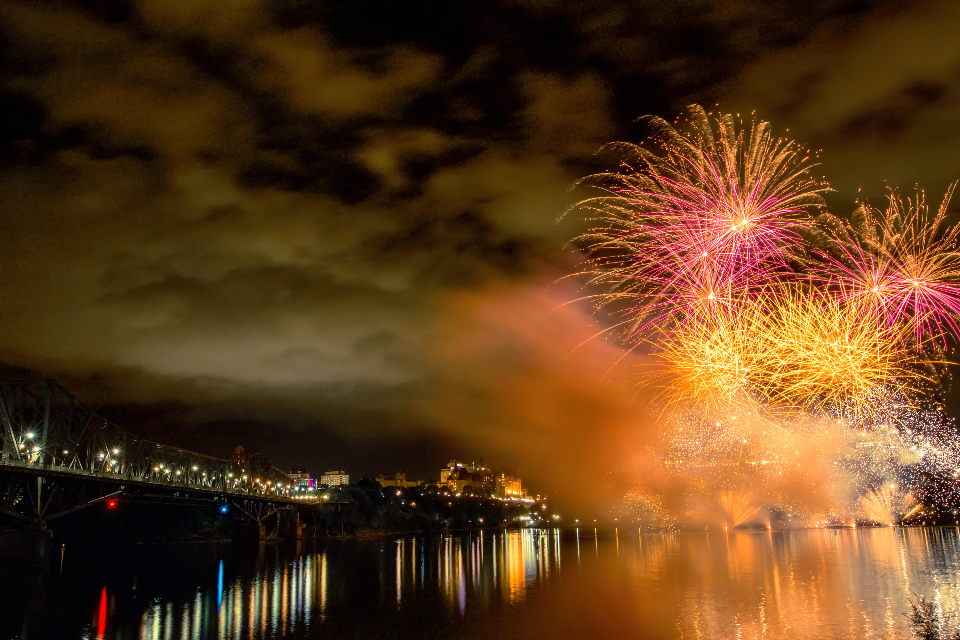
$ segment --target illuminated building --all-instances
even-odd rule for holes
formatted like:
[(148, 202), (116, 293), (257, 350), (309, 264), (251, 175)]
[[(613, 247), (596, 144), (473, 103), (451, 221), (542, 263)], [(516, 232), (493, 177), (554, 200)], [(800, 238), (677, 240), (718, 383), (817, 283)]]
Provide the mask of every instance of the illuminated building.
[(322, 477), (318, 479), (320, 485), (331, 487), (334, 486), (344, 486), (349, 484), (349, 476), (346, 471), (340, 470), (333, 470), (329, 471), (325, 471)]
[(481, 495), (493, 495), (496, 485), (496, 480), (491, 471), (482, 465), (476, 466), (455, 461), (451, 461), (446, 468), (440, 469), (440, 485), (444, 485), (455, 493), (475, 493)]
[(461, 463), (454, 461), (450, 461), (447, 467), (440, 470), (440, 485), (448, 485), (452, 476), (458, 476), (461, 469), (473, 470), (468, 467), (466, 467)]
[(519, 477), (509, 476), (502, 474), (496, 478), (496, 497), (504, 499), (519, 499), (523, 498), (523, 493), (521, 485), (521, 481)]

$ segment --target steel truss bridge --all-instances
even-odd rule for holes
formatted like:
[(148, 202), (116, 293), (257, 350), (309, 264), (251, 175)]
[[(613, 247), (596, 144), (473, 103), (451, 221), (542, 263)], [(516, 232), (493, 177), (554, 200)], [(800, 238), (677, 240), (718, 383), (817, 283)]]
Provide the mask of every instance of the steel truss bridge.
[(0, 514), (45, 530), (48, 522), (106, 500), (111, 507), (122, 495), (141, 500), (155, 499), (220, 507), (223, 514), (231, 509), (261, 525), (266, 518), (281, 511), (296, 511), (298, 487), (260, 452), (245, 452), (239, 447), (233, 459), (221, 459), (140, 438), (83, 406), (78, 400), (53, 380), (28, 381), (0, 382), (0, 430)]

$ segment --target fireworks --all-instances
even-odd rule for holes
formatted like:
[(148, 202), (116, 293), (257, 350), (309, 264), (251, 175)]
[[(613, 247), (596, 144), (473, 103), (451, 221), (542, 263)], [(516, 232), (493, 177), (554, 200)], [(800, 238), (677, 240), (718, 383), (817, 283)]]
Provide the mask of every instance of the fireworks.
[[(795, 142), (774, 138), (768, 123), (754, 122), (744, 128), (730, 115), (711, 116), (695, 105), (683, 132), (658, 118), (647, 119), (653, 132), (648, 145), (610, 144), (620, 156), (619, 170), (587, 177), (580, 184), (602, 189), (604, 194), (579, 203), (595, 226), (578, 240), (585, 253), (589, 286), (602, 290), (592, 299), (621, 313), (625, 342), (648, 350), (656, 359), (646, 377), (656, 382), (672, 410), (663, 453), (664, 463), (752, 476), (753, 490), (734, 489), (706, 473), (686, 490), (719, 507), (733, 524), (753, 517), (763, 503), (824, 518), (841, 506), (848, 513), (899, 512), (875, 521), (900, 521), (909, 511), (908, 491), (894, 501), (876, 480), (918, 465), (960, 476), (960, 449), (936, 411), (930, 412), (924, 394), (938, 386), (937, 369), (948, 340), (960, 330), (960, 226), (945, 225), (952, 185), (936, 213), (931, 214), (922, 193), (906, 199), (891, 191), (885, 212), (863, 202), (848, 223), (822, 212), (825, 184), (812, 178), (810, 158)], [(758, 430), (785, 448), (756, 447)], [(794, 444), (805, 437), (819, 443), (816, 450)], [(744, 446), (750, 446), (749, 468), (743, 460)], [(669, 508), (646, 495), (645, 503)], [(736, 465), (731, 467), (731, 453), (739, 447)], [(841, 484), (854, 494), (842, 498)]]
[(861, 405), (869, 401), (877, 389), (904, 385), (914, 377), (904, 353), (898, 348), (896, 327), (880, 327), (856, 301), (850, 302), (835, 298), (817, 299), (797, 287), (773, 297), (769, 311), (752, 320), (745, 328), (759, 334), (762, 345), (755, 367), (762, 372), (762, 392), (765, 399), (772, 404), (808, 409), (847, 404)]
[(907, 519), (919, 510), (922, 505), (917, 502), (915, 497), (909, 490), (905, 490), (896, 483), (885, 483), (880, 486), (870, 490), (860, 499), (861, 515), (864, 519), (892, 526), (900, 523)]
[(737, 304), (733, 310), (718, 311), (707, 321), (687, 324), (656, 345), (656, 351), (666, 365), (667, 388), (676, 391), (675, 399), (704, 405), (760, 403), (760, 407), (793, 411), (844, 405), (860, 406), (872, 400), (880, 388), (904, 388), (921, 376), (910, 368), (913, 359), (899, 347), (901, 326), (880, 326), (861, 302), (837, 297), (815, 298), (801, 288), (787, 286), (771, 292), (761, 300)]
[(944, 229), (946, 213), (956, 182), (948, 190), (937, 213), (931, 217), (922, 191), (911, 199), (904, 199), (895, 193), (890, 193), (887, 211), (883, 212), (863, 203), (854, 216), (855, 224), (844, 225), (834, 236), (830, 252), (826, 252), (821, 270), (830, 284), (839, 283), (842, 297), (867, 301), (889, 326), (906, 321), (911, 326), (914, 343), (920, 347), (926, 338), (943, 345), (947, 334), (958, 334), (957, 318), (960, 314), (960, 261), (957, 245), (960, 225)]
[(720, 116), (713, 122), (700, 107), (691, 107), (692, 134), (681, 133), (660, 118), (650, 118), (659, 154), (637, 145), (615, 144), (610, 147), (622, 154), (621, 171), (590, 176), (581, 182), (604, 189), (605, 195), (582, 202), (580, 206), (595, 213), (598, 225), (582, 238), (592, 256), (591, 271), (595, 282), (610, 286), (600, 301), (629, 300), (632, 337), (640, 337), (653, 326), (661, 330), (708, 316), (770, 280), (796, 260), (793, 249), (811, 221), (809, 211), (821, 205), (820, 193), (826, 188), (809, 177), (809, 164), (793, 142), (773, 139), (768, 123), (756, 123), (746, 131), (738, 129), (732, 116)]
[(761, 507), (755, 501), (755, 497), (752, 491), (744, 487), (739, 489), (720, 492), (718, 496), (718, 503), (725, 517), (725, 528), (733, 528), (749, 521), (760, 514)]
[[(618, 305), (625, 317), (626, 339), (635, 344), (648, 344), (666, 367), (672, 396), (696, 403), (759, 401), (766, 407), (805, 410), (848, 404), (860, 405), (882, 388), (912, 389), (924, 378), (925, 347), (955, 329), (960, 312), (960, 254), (954, 250), (960, 227), (943, 229), (951, 189), (937, 213), (931, 218), (922, 196), (904, 201), (893, 193), (885, 215), (863, 204), (852, 224), (816, 225), (810, 213), (823, 205), (819, 195), (827, 188), (810, 176), (809, 159), (794, 142), (774, 139), (765, 121), (739, 128), (731, 115), (710, 118), (700, 107), (690, 107), (690, 133), (683, 133), (658, 118), (650, 118), (656, 152), (637, 145), (613, 144), (623, 157), (620, 171), (590, 176), (583, 183), (602, 188), (607, 193), (580, 203), (598, 224), (581, 238), (587, 253), (591, 284), (607, 288), (596, 297), (600, 305)], [(826, 247), (809, 247), (804, 237), (827, 237)], [(911, 354), (902, 347), (909, 341), (915, 348)]]

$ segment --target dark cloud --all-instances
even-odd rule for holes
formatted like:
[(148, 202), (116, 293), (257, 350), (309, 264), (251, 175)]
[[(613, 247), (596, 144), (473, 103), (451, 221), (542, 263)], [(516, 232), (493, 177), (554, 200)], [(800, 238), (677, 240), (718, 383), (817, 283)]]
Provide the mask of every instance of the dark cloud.
[(822, 148), (822, 169), (839, 193), (834, 198), (838, 207), (851, 208), (859, 189), (871, 197), (881, 198), (886, 184), (912, 190), (916, 184), (938, 194), (960, 176), (957, 160), (960, 147), (960, 51), (953, 34), (960, 25), (960, 14), (954, 2), (931, 2), (876, 11), (861, 18), (854, 29), (844, 23), (826, 23), (809, 37), (752, 63), (725, 88), (726, 102), (748, 112), (752, 110), (789, 128), (791, 134), (815, 149)]
[(140, 2), (6, 2), (0, 8), (0, 354), (4, 360), (59, 376), (89, 402), (151, 433), (219, 454), (239, 443), (266, 450), (282, 463), (378, 470), (432, 468), (452, 456), (498, 458), (555, 484), (552, 464), (584, 471), (625, 446), (641, 418), (627, 383), (603, 377), (619, 349), (600, 340), (581, 355), (569, 355), (596, 327), (586, 314), (552, 316), (568, 292), (543, 293), (576, 259), (563, 247), (583, 223), (572, 216), (556, 220), (579, 196), (568, 188), (597, 162), (592, 153), (603, 143), (643, 133), (635, 118), (650, 112), (670, 118), (691, 101), (757, 112), (824, 153), (824, 170), (847, 203), (861, 186), (920, 181), (935, 191), (957, 176), (959, 49), (953, 43), (960, 16), (951, 3), (786, 2), (594, 3), (535, 2), (421, 3), (144, 0)]

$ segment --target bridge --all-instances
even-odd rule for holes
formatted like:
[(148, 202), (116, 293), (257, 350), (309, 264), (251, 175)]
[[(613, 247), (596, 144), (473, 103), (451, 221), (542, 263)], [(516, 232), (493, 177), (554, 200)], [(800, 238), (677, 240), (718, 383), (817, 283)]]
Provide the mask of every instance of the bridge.
[(222, 514), (232, 513), (256, 523), (261, 537), (266, 518), (285, 511), (299, 523), (299, 507), (310, 501), (312, 489), (298, 486), (260, 452), (246, 452), (240, 446), (232, 459), (222, 459), (141, 438), (88, 409), (54, 380), (0, 381), (0, 515), (45, 532), (49, 522), (100, 503), (111, 509), (121, 501), (162, 501), (218, 508)]

